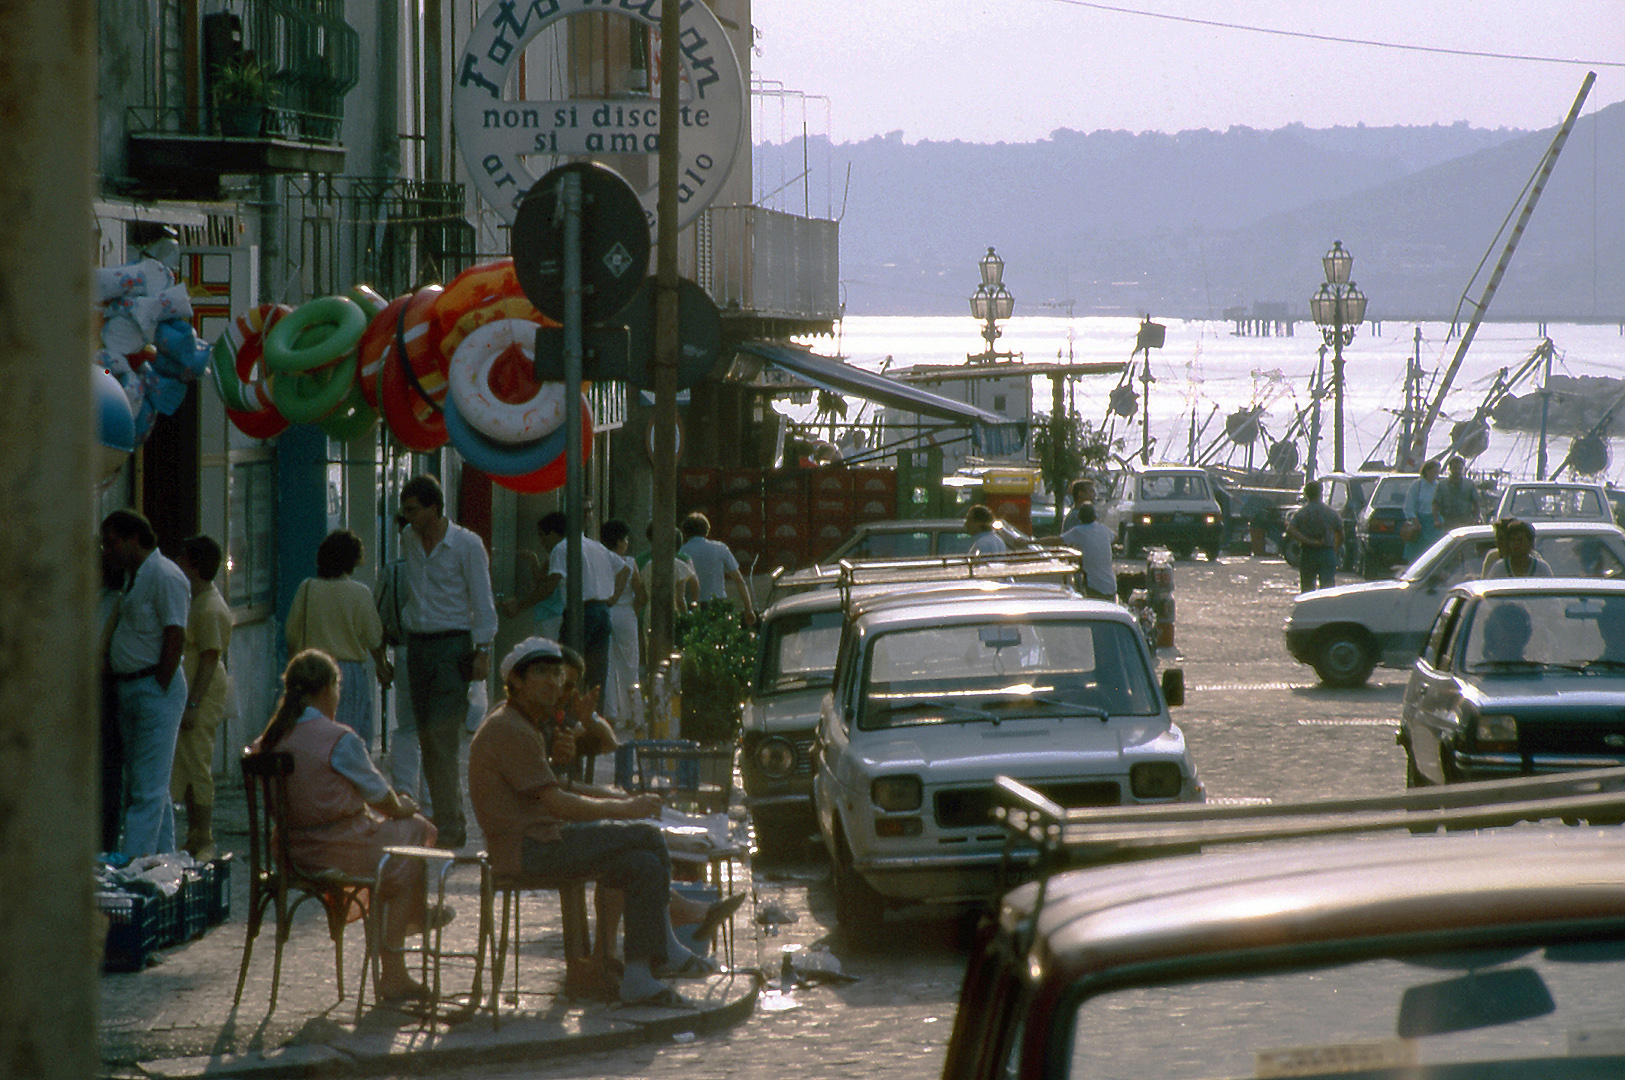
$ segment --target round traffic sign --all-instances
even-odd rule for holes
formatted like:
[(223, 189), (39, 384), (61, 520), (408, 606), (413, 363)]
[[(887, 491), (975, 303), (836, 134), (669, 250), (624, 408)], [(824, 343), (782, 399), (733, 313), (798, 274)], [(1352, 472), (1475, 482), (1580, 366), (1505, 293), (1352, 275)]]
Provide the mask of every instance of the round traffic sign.
[(582, 194), (581, 233), (582, 318), (589, 324), (607, 321), (631, 301), (647, 275), (651, 243), (639, 196), (617, 173), (594, 162), (577, 162), (555, 167), (534, 184), (521, 201), (510, 235), (516, 275), (522, 291), (538, 310), (554, 320), (563, 321), (564, 293), (564, 237), (561, 186), (565, 175), (579, 176)]

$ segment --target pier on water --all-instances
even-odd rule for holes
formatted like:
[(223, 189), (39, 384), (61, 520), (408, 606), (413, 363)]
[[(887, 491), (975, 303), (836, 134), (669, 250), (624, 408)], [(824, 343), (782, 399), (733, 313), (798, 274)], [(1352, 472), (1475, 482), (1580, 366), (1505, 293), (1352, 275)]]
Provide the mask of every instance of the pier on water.
[(1243, 337), (1252, 336), (1269, 337), (1294, 336), (1295, 322), (1299, 320), (1286, 302), (1257, 302), (1250, 309), (1245, 307), (1234, 307), (1226, 309), (1223, 315), (1224, 321), (1233, 324), (1233, 336)]

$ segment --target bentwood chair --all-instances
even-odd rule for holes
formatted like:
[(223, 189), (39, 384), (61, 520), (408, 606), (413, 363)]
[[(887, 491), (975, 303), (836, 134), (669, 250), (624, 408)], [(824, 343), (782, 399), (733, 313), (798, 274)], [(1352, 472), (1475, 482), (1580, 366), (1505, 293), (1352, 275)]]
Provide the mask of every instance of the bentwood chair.
[(246, 790), (250, 845), (248, 924), (234, 1003), (239, 1005), (254, 945), (268, 910), (275, 914), (275, 954), (269, 1012), (276, 1008), (283, 948), (289, 936), (292, 917), (307, 900), (317, 899), (324, 908), (335, 955), (336, 981), (340, 1000), (346, 996), (343, 975), (343, 946), (346, 923), (365, 916), (373, 878), (345, 874), (336, 870), (308, 872), (297, 867), (289, 856), (286, 822), (287, 778), (294, 770), (293, 754), (283, 751), (257, 752), (245, 749), (240, 762)]

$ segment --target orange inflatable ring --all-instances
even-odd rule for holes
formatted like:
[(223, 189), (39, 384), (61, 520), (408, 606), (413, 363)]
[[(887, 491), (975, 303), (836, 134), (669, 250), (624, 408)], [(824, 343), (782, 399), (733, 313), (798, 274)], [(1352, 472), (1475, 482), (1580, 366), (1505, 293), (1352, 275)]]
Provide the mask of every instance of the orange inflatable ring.
[(523, 294), (518, 282), (512, 259), (506, 258), (466, 269), (448, 285), (435, 308), (435, 343), (443, 358), (443, 371), (449, 367), (449, 361), (465, 337), (480, 326), (501, 319), (524, 319), (550, 325)]
[[(262, 373), (252, 384), (245, 384), (246, 373), (237, 360), (241, 351), (252, 344), (251, 360), (261, 357), (260, 340), (264, 332), (278, 320), (293, 310), (286, 305), (265, 304), (238, 315), (217, 340), (211, 351), (211, 369), (216, 388), (227, 409), (238, 412), (255, 412), (271, 407), (270, 394)], [(254, 370), (252, 362), (247, 370)]]
[[(389, 429), (405, 447), (416, 452), (426, 453), (445, 445), (448, 438), (438, 404), (446, 395), (446, 383), (439, 369), (431, 341), (430, 312), (443, 289), (436, 284), (419, 289), (397, 313), (398, 335), (404, 339), (406, 355), (402, 356), (392, 332), (378, 379), (379, 408)], [(404, 370), (408, 363), (422, 391), (422, 395), (413, 387)]]
[(275, 407), (268, 380), (259, 373), (263, 367), (262, 334), (256, 333), (245, 340), (238, 349), (235, 360), (237, 378), (245, 384), (245, 403), (251, 408), (239, 411), (227, 407), (226, 416), (244, 434), (256, 439), (274, 438), (289, 426), (289, 422)]
[(545, 437), (566, 421), (566, 391), (562, 382), (538, 383), (534, 377), (534, 341), (538, 324), (524, 319), (501, 319), (481, 325), (463, 339), (454, 353), (448, 377), (451, 395), (462, 418), (476, 431), (501, 444), (531, 443)]
[(386, 353), (393, 341), (399, 312), (411, 299), (413, 294), (407, 293), (391, 301), (371, 320), (358, 345), (358, 381), (360, 390), (367, 405), (375, 410), (379, 408), (378, 385)]

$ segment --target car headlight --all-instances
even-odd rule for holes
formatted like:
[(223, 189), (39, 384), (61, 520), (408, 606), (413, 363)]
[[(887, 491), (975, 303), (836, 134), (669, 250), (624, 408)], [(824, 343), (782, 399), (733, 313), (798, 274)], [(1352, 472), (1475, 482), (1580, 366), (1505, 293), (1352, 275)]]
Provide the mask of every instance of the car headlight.
[(1475, 743), (1479, 749), (1496, 750), (1516, 750), (1518, 743), (1518, 733), (1516, 717), (1504, 714), (1489, 714), (1478, 716), (1474, 724)]
[(796, 755), (793, 747), (786, 739), (776, 737), (765, 740), (756, 747), (755, 755), (756, 764), (764, 775), (771, 778), (778, 779), (788, 776), (794, 768)]
[(1131, 791), (1134, 797), (1142, 799), (1177, 797), (1182, 789), (1183, 776), (1178, 765), (1172, 762), (1146, 762), (1133, 765), (1130, 770)]
[(1152, 515), (1148, 514), (1142, 514), (1140, 517), (1140, 524), (1145, 525), (1150, 525), (1153, 521)]
[(1209, 514), (1204, 517), (1205, 524), (1210, 525), (1216, 524), (1218, 520), (1217, 515)]
[(897, 775), (876, 778), (871, 784), (871, 799), (875, 806), (884, 811), (906, 811), (918, 809), (922, 805), (923, 787), (920, 778), (912, 775)]

